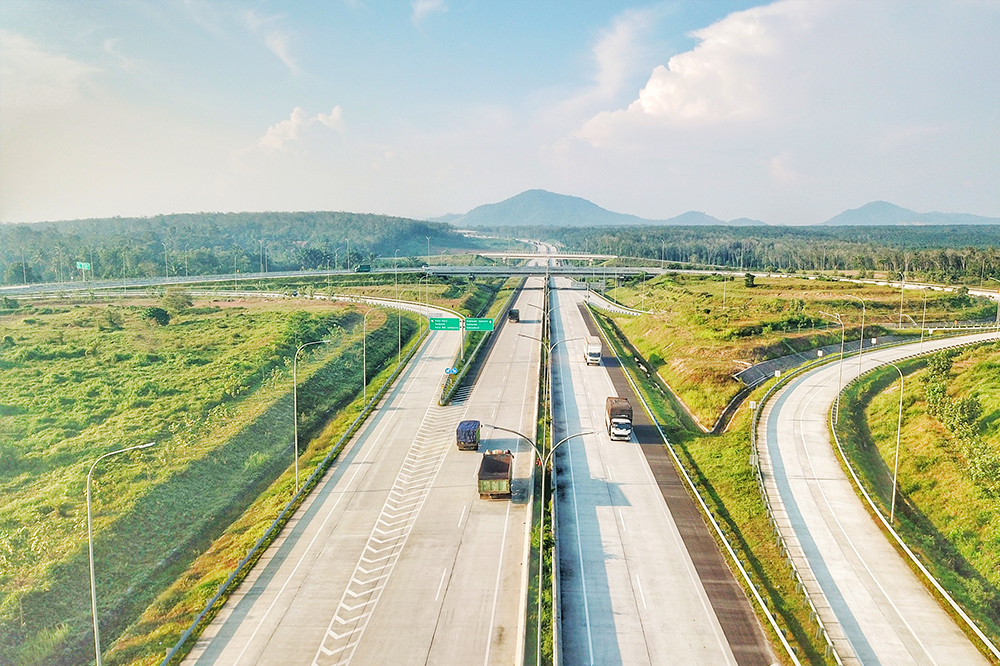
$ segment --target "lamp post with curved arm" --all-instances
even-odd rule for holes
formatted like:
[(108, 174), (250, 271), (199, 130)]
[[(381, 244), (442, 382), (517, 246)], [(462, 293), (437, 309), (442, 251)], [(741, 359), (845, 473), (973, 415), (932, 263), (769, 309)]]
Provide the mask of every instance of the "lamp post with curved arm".
[(398, 283), (398, 247), (394, 254), (394, 277), (395, 299), (397, 302), (397, 313), (398, 319), (397, 323), (398, 327), (398, 340), (397, 367), (401, 361), (401, 308), (398, 307), (399, 296)]
[(324, 339), (305, 343), (299, 346), (293, 356), (293, 453), (295, 472), (295, 492), (298, 493), (299, 489), (298, 456), (298, 435), (297, 422), (298, 418), (297, 401), (297, 356), (300, 351), (307, 346), (326, 343), (330, 343), (332, 339)]
[(892, 492), (890, 518), (890, 523), (894, 522), (894, 513), (896, 502), (899, 453), (901, 433), (901, 421), (903, 401), (903, 374), (898, 366), (894, 363), (887, 361), (887, 364), (892, 366), (899, 373), (900, 381), (900, 395), (898, 412), (897, 433), (897, 437), (894, 461), (893, 481)]
[(866, 308), (864, 299), (854, 294), (847, 294), (848, 297), (856, 299), (860, 301), (863, 309), (862, 318), (859, 352), (859, 365), (858, 376), (860, 377), (862, 373), (862, 359), (864, 343), (864, 336), (865, 320)]
[(489, 427), (514, 434), (526, 441), (531, 447), (540, 464), (542, 472), (540, 506), (539, 555), (539, 563), (537, 593), (537, 625), (536, 634), (537, 644), (536, 648), (537, 664), (541, 665), (541, 654), (540, 650), (541, 636), (541, 610), (542, 582), (544, 555), (545, 482), (545, 474), (555, 450), (564, 443), (574, 438), (596, 434), (592, 431), (577, 433), (564, 438), (558, 442), (543, 456), (532, 439), (517, 431), (499, 426), (488, 424), (482, 424)]
[(86, 494), (89, 561), (93, 625), (97, 666), (102, 666), (102, 657), (97, 609), (96, 587), (94, 565), (91, 501), (91, 478), (96, 465), (104, 458), (129, 451), (143, 449), (153, 446), (156, 442), (150, 442), (145, 444), (125, 448), (110, 452), (100, 456), (95, 460), (88, 472)]
[(839, 313), (827, 313), (820, 310), (820, 314), (828, 317), (835, 318), (841, 326), (842, 330), (842, 340), (840, 354), (838, 386), (838, 395), (839, 397), (839, 392), (842, 388), (843, 360), (844, 360), (845, 332), (845, 326), (841, 316)]

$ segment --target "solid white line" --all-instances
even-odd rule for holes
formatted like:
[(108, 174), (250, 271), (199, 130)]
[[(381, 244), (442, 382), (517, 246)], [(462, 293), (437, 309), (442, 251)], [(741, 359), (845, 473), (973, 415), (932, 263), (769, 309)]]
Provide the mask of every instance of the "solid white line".
[(608, 482), (613, 482), (613, 479), (611, 471), (610, 466), (606, 465), (607, 477)]
[(460, 527), (464, 519), (466, 511), (468, 507), (468, 505), (464, 505), (459, 520), (456, 527)]
[(626, 526), (624, 517), (622, 513), (621, 508), (618, 508), (617, 511), (621, 522), (622, 528), (623, 531), (627, 531), (627, 527)]
[(488, 628), (488, 633), (484, 666), (488, 666), (491, 653), (493, 628), (497, 609), (499, 594), (499, 590), (503, 565), (503, 559), (509, 523), (510, 509), (512, 502), (508, 501), (505, 517), (504, 530), (500, 548), (500, 555), (497, 572), (494, 594), (494, 598)]
[(439, 599), (443, 586), (448, 569), (444, 568), (436, 595), (435, 596), (435, 602)]
[(647, 609), (647, 606), (645, 598), (640, 579), (637, 573), (635, 577), (636, 581), (637, 587), (639, 591), (643, 606), (644, 609)]

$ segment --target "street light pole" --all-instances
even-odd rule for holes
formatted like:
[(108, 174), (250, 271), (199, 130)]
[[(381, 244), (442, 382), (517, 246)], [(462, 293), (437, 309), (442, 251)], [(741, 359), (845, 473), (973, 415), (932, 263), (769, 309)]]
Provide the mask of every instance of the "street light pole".
[(373, 310), (369, 310), (363, 314), (363, 329), (362, 333), (363, 347), (363, 408), (367, 403), (367, 382), (366, 359), (366, 322), (367, 316), (373, 312)]
[(398, 247), (394, 254), (394, 277), (395, 299), (397, 302), (398, 345), (397, 360), (397, 367), (401, 360), (401, 310), (398, 306), (399, 297), (398, 282)]
[(845, 326), (840, 314), (838, 313), (827, 313), (820, 310), (820, 314), (826, 316), (835, 318), (842, 327), (842, 341), (840, 354), (838, 386), (838, 397), (843, 385), (842, 382), (844, 351), (845, 339)]
[(532, 440), (518, 431), (490, 424), (483, 424), (495, 429), (500, 430), (514, 434), (523, 439), (529, 444), (537, 457), (542, 470), (540, 508), (539, 555), (538, 583), (536, 595), (538, 604), (536, 614), (537, 621), (536, 636), (537, 640), (536, 653), (538, 666), (541, 666), (541, 606), (544, 553), (545, 486), (545, 477), (547, 468), (556, 449), (562, 444), (571, 439), (595, 434), (594, 431), (583, 432), (568, 436), (553, 445), (544, 457)]
[(164, 247), (164, 256), (165, 274), (165, 278), (168, 278), (168, 260), (167, 247), (166, 243), (162, 242), (161, 243)]
[(899, 454), (901, 431), (901, 421), (903, 401), (903, 374), (897, 365), (891, 362), (886, 362), (896, 369), (900, 377), (900, 393), (897, 428), (897, 436), (894, 466), (890, 518), (890, 523), (894, 522), (894, 513), (896, 502)]
[(95, 460), (88, 473), (86, 498), (87, 504), (87, 517), (90, 581), (95, 649), (97, 666), (102, 666), (102, 657), (97, 609), (96, 586), (94, 567), (91, 501), (91, 480), (94, 469), (99, 461), (107, 457), (132, 450), (144, 449), (153, 446), (155, 442), (130, 447), (106, 453)]
[(859, 357), (858, 363), (859, 365), (858, 376), (860, 377), (862, 373), (862, 359), (864, 342), (864, 338), (865, 316), (866, 312), (865, 301), (860, 297), (852, 294), (848, 294), (848, 297), (856, 299), (860, 301), (863, 309), (860, 340), (859, 351), (858, 357)]
[(298, 436), (297, 421), (298, 417), (297, 404), (297, 354), (304, 348), (310, 345), (325, 343), (330, 343), (332, 339), (324, 339), (305, 343), (299, 346), (293, 356), (293, 452), (295, 472), (295, 490), (297, 495), (299, 488), (298, 459)]

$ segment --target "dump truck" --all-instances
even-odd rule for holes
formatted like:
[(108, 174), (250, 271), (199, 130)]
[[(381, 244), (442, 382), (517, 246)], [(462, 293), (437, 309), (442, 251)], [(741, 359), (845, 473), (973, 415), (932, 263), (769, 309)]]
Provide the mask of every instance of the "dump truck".
[(612, 397), (608, 397), (606, 401), (606, 423), (608, 434), (612, 440), (629, 440), (632, 432), (632, 427), (633, 409), (627, 398)]
[(478, 486), (480, 499), (511, 499), (511, 485), (513, 462), (513, 456), (509, 450), (490, 450), (484, 453), (478, 472)]
[(456, 434), (457, 446), (459, 450), (478, 450), (480, 439), (481, 425), (479, 420), (464, 420), (459, 423)]
[(585, 360), (588, 365), (600, 365), (603, 352), (602, 344), (600, 338), (596, 336), (588, 336), (585, 341), (586, 345), (585, 350)]
[(508, 322), (512, 322), (516, 323), (519, 322), (519, 309), (510, 309), (507, 314), (507, 318)]

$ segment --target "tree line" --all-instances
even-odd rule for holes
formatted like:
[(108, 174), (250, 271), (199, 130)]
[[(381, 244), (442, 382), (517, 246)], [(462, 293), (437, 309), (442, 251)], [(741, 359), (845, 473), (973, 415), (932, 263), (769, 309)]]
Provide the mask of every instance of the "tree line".
[[(169, 215), (141, 218), (112, 218), (0, 225), (0, 274), (5, 284), (162, 276), (213, 275), (241, 272), (304, 270), (323, 268), (352, 268), (380, 257), (410, 257), (450, 249), (474, 249), (476, 241), (456, 232), (447, 224), (380, 215), (336, 212), (272, 213), (202, 213)], [(88, 271), (77, 267), (78, 263), (91, 265)]]

